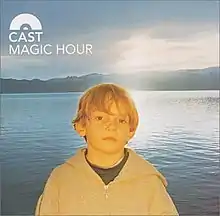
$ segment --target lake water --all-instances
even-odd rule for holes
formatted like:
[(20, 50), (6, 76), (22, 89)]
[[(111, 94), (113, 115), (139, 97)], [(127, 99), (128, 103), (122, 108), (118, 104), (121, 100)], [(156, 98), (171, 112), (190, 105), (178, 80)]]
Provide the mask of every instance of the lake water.
[[(136, 91), (131, 93), (137, 105), (140, 117), (140, 123), (136, 135), (129, 144), (136, 151), (153, 164), (164, 174), (168, 181), (168, 190), (176, 205), (180, 215), (219, 215), (219, 157), (219, 92), (215, 91), (159, 92)], [(1, 149), (0, 153), (1, 163), (1, 185), (2, 215), (12, 215), (33, 214), (37, 200), (52, 169), (74, 154), (77, 149), (85, 145), (83, 140), (75, 133), (71, 126), (71, 121), (75, 113), (78, 99), (82, 93), (61, 93), (57, 94), (5, 94), (1, 96)]]

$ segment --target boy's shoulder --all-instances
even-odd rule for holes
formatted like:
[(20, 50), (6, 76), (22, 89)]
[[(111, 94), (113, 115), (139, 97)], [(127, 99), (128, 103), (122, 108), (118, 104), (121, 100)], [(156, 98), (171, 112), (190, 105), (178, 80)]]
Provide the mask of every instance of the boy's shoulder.
[(128, 148), (129, 153), (131, 156), (131, 158), (130, 165), (132, 168), (137, 174), (147, 176), (148, 179), (153, 179), (157, 178), (162, 181), (165, 187), (166, 185), (167, 187), (168, 183), (164, 175), (148, 160), (144, 158), (141, 154), (130, 148)]
[(60, 164), (55, 167), (54, 167), (50, 173), (49, 178), (54, 180), (59, 181), (66, 178), (70, 175), (71, 177), (74, 173), (74, 176), (78, 170), (77, 168), (82, 165), (82, 158), (83, 160), (81, 153), (82, 155), (82, 149), (77, 149), (75, 153), (64, 161), (64, 162)]

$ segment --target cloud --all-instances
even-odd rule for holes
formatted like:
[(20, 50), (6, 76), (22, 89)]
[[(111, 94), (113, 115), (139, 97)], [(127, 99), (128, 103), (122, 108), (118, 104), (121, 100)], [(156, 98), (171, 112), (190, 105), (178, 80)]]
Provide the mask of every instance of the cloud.
[[(94, 53), (93, 57), (87, 60), (95, 67), (100, 66), (102, 68), (101, 72), (118, 73), (130, 73), (138, 71), (143, 71), (143, 72), (159, 70), (175, 70), (193, 68), (200, 68), (218, 65), (218, 51), (219, 37), (218, 26), (213, 23), (201, 23), (197, 22), (191, 23), (166, 23), (168, 22), (145, 28), (103, 29), (84, 35), (80, 35), (74, 38), (80, 41), (88, 41), (92, 43), (94, 48)], [(83, 64), (84, 59), (82, 57), (78, 63)]]
[(181, 22), (167, 21), (160, 24), (151, 27), (147, 30), (147, 34), (152, 38), (166, 39), (173, 40), (184, 40), (184, 41), (191, 38), (203, 33), (210, 32), (214, 33), (219, 30), (218, 29), (218, 23), (202, 22), (192, 22), (194, 21), (188, 22)]
[[(165, 70), (173, 70), (193, 68), (200, 68), (218, 65), (219, 57), (218, 51), (219, 43), (219, 32), (215, 25), (205, 25), (196, 23), (198, 24), (186, 25), (162, 25), (147, 29), (135, 29), (128, 39), (117, 41), (114, 45), (116, 51), (117, 49), (117, 56), (120, 56), (112, 67), (112, 71), (120, 73), (127, 73), (139, 71), (148, 72), (146, 71)], [(173, 34), (173, 32), (178, 32), (178, 34)], [(181, 32), (178, 31), (181, 29)]]
[(29, 57), (19, 56), (15, 56), (3, 55), (5, 56), (1, 56), (1, 68), (4, 72), (5, 69), (23, 69), (28, 66), (44, 67), (47, 63), (44, 58), (36, 57)]

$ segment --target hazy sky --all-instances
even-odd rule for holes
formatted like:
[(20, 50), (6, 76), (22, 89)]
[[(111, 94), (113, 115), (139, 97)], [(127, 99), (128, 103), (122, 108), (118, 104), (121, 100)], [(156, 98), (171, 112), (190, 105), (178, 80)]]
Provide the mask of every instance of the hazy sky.
[[(4, 78), (30, 79), (35, 78), (46, 79), (54, 77), (63, 77), (97, 72), (98, 73), (132, 73), (139, 72), (146, 73), (150, 71), (163, 70), (161, 71), (195, 68), (202, 68), (218, 65), (219, 27), (219, 5), (218, 1), (121, 1), (86, 1), (82, 2), (78, 1), (12, 1), (8, 0), (1, 3), (3, 13), (1, 13), (2, 25), (1, 37), (2, 37), (1, 51), (2, 59), (2, 67), (1, 76)], [(38, 17), (42, 24), (43, 28), (43, 43), (62, 44), (91, 43), (93, 47), (93, 54), (88, 56), (71, 55), (65, 56), (60, 55), (44, 56), (9, 56), (8, 47), (8, 43), (9, 27), (10, 23), (15, 16), (22, 13), (30, 13)]]

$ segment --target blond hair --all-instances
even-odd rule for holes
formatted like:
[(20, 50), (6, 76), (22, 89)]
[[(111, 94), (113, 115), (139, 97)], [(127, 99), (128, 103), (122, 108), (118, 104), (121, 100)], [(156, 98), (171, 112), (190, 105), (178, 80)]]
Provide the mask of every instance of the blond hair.
[(88, 89), (82, 96), (79, 101), (76, 116), (72, 121), (72, 123), (75, 129), (75, 124), (79, 123), (79, 122), (83, 125), (85, 125), (85, 120), (86, 116), (90, 116), (91, 113), (94, 109), (111, 114), (110, 110), (110, 106), (112, 102), (116, 102), (115, 103), (119, 111), (120, 112), (121, 112), (121, 108), (122, 106), (129, 118), (130, 130), (131, 131), (135, 131), (137, 128), (139, 121), (138, 113), (135, 105), (134, 102), (129, 94), (123, 87), (116, 84), (107, 83), (103, 83), (94, 86)]

